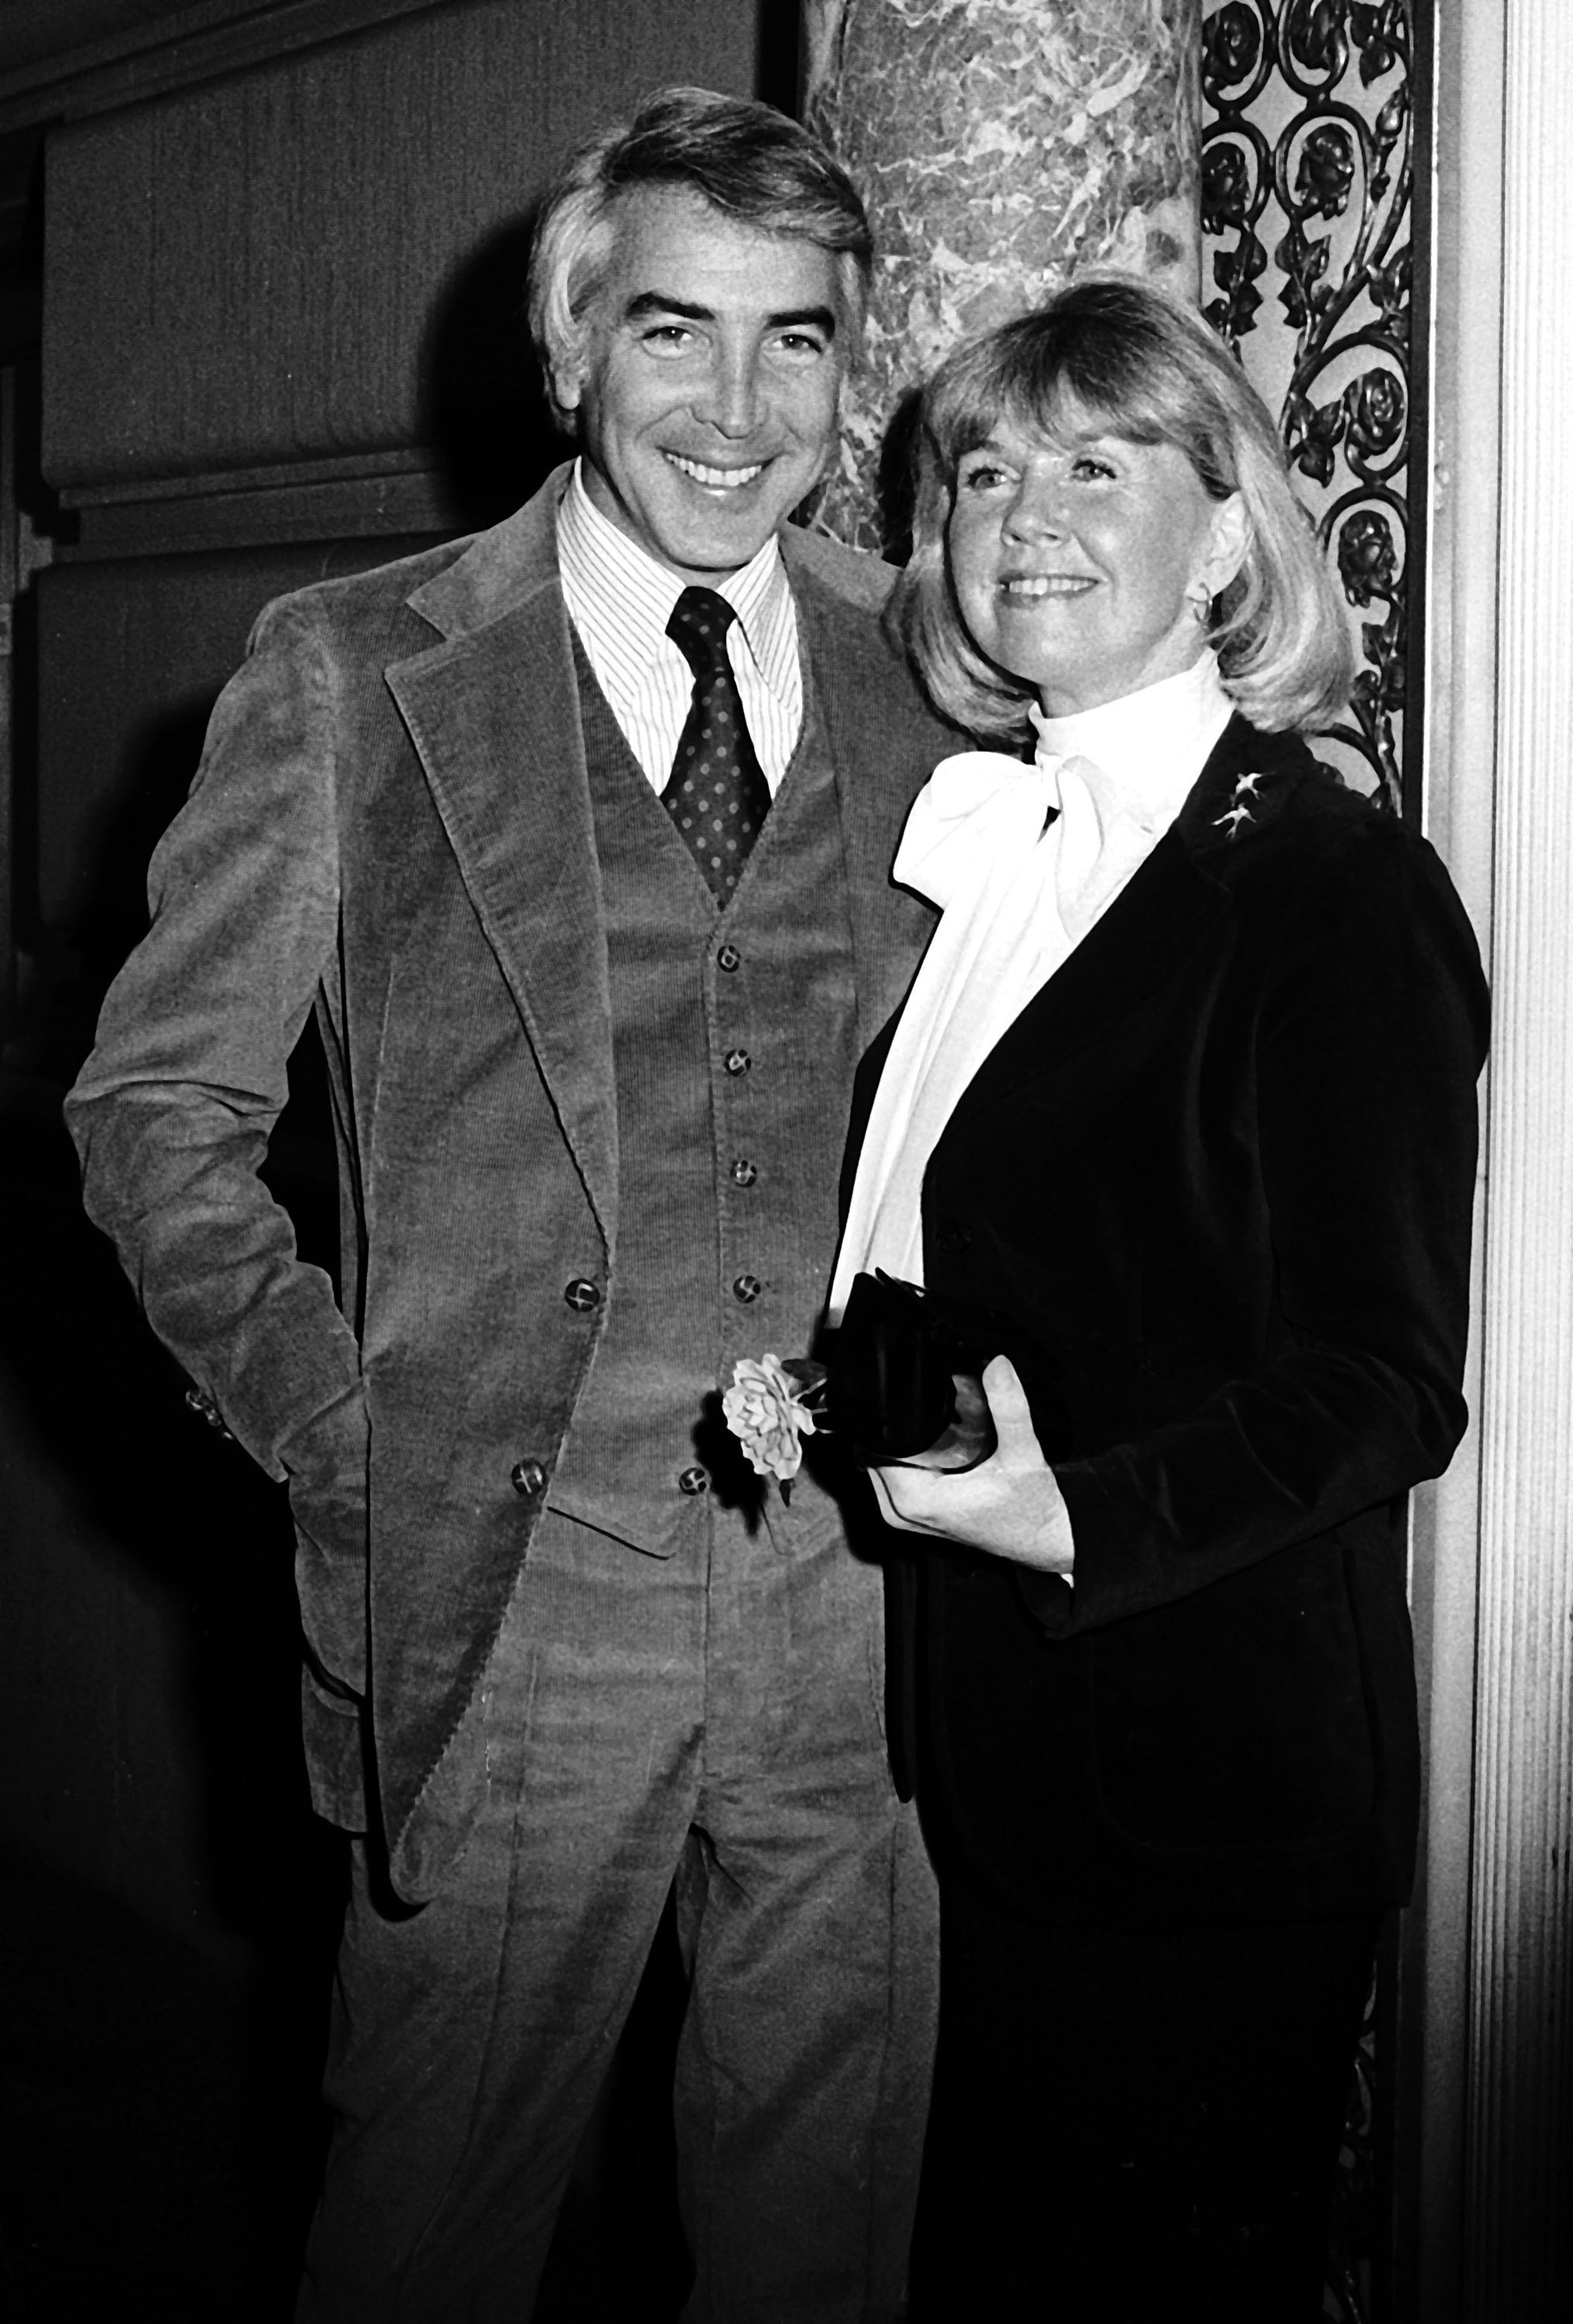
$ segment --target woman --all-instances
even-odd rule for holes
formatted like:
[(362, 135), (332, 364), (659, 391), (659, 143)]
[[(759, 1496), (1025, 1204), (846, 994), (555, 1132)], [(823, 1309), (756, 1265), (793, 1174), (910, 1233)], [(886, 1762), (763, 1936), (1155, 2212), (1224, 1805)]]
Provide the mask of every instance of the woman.
[(905, 1012), (869, 1060), (834, 1314), (860, 1268), (920, 1281), (945, 1308), (984, 1316), (999, 1355), (982, 1374), (998, 1445), (963, 1474), (896, 1463), (871, 1472), (887, 1524), (925, 1541), (918, 1761), (944, 1898), (943, 2027), (914, 2287), (926, 2318), (1308, 2320), (1318, 2316), (1329, 2201), (1380, 1915), (1410, 1890), (1419, 1774), (1402, 1496), (1444, 1467), (1458, 1440), (1483, 991), (1471, 931), (1430, 848), (1317, 764), (1297, 734), (1336, 714), (1349, 679), (1345, 623), (1263, 408), (1200, 318), (1147, 285), (1089, 278), (948, 360), (923, 403), (914, 558), (897, 594), (902, 632), (938, 707), (1002, 748), (944, 762), (914, 807), (895, 872), (943, 910)]

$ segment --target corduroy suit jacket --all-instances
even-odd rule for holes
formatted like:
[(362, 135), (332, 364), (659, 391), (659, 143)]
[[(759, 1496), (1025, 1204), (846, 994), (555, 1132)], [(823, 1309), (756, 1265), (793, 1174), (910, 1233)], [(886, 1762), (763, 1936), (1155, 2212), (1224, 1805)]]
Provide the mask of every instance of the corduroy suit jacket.
[[(1430, 845), (1340, 784), (1299, 742), (1233, 719), (1173, 826), (1108, 911), (1001, 1039), (961, 1098), (928, 1165), (922, 1195), (925, 1282), (957, 1303), (989, 1310), (1021, 1374), (1074, 1529), (1074, 1584), (953, 1548), (921, 1553), (922, 1647), (907, 1654), (906, 1726), (943, 1851), (1018, 1914), (1073, 1923), (1246, 1923), (1363, 1913), (1404, 1900), (1412, 1880), (1419, 1775), (1403, 1517), (1405, 1489), (1444, 1468), (1461, 1434), (1477, 1074), (1487, 1033), (1485, 990), (1471, 928)], [(885, 1042), (864, 1064), (854, 1119), (865, 1119)]]
[[(291, 1491), (305, 1636), (307, 1752), (318, 1807), (354, 1829), (379, 1812), (395, 1886), (410, 1897), (431, 1893), (454, 1841), (422, 1814), (423, 1794), (471, 1699), (501, 1624), (607, 1314), (565, 1302), (575, 1277), (617, 1285), (619, 1171), (607, 954), (570, 632), (557, 574), (554, 528), (566, 470), (494, 530), (278, 601), (259, 621), (247, 661), (218, 702), (193, 796), (153, 858), (151, 933), (117, 980), (69, 1109), (92, 1216), (114, 1236), (154, 1327), (243, 1445)], [(924, 709), (878, 627), (889, 568), (788, 528), (782, 539), (805, 655), (835, 765), (860, 1026), (869, 1038), (901, 996), (933, 915), (890, 886), (888, 866), (907, 801), (952, 740)], [(326, 1276), (299, 1261), (289, 1221), (255, 1175), (287, 1092), (286, 1062), (314, 1006), (329, 1067), (341, 1165), (342, 1309)], [(376, 1803), (362, 1795), (368, 1700)]]

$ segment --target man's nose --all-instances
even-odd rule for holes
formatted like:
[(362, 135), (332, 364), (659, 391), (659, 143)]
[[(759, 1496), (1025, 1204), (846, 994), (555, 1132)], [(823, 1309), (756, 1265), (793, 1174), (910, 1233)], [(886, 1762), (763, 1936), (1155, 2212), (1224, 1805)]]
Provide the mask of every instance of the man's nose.
[(720, 433), (731, 438), (741, 439), (750, 434), (759, 421), (760, 399), (758, 359), (751, 350), (721, 351), (709, 374), (699, 415)]

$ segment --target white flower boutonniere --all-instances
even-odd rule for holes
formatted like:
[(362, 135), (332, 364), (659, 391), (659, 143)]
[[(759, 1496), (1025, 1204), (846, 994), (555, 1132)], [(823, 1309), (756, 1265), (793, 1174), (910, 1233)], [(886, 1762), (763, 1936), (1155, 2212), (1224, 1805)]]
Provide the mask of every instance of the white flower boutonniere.
[(776, 1477), (784, 1502), (789, 1500), (791, 1483), (802, 1465), (802, 1438), (816, 1433), (815, 1412), (819, 1411), (826, 1378), (824, 1368), (808, 1359), (782, 1360), (768, 1352), (759, 1359), (742, 1358), (734, 1365), (733, 1384), (722, 1393), (722, 1409), (730, 1432), (740, 1441), (751, 1468), (761, 1477)]

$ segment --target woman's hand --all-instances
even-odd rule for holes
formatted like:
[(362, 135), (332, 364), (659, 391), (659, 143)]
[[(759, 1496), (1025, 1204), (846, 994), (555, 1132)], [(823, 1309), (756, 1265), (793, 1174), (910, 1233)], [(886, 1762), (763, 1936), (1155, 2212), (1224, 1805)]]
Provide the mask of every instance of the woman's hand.
[(997, 1357), (986, 1367), (982, 1381), (998, 1439), (995, 1452), (976, 1468), (949, 1473), (905, 1463), (869, 1471), (885, 1521), (896, 1529), (945, 1539), (1039, 1570), (1072, 1577), (1074, 1549), (1068, 1512), (1056, 1479), (1043, 1456), (1020, 1379), (1007, 1358)]

